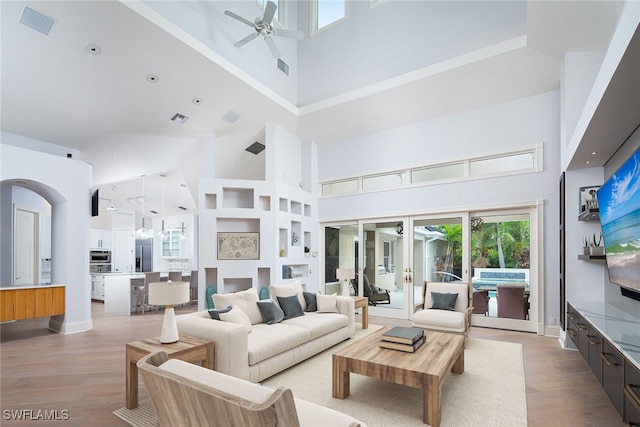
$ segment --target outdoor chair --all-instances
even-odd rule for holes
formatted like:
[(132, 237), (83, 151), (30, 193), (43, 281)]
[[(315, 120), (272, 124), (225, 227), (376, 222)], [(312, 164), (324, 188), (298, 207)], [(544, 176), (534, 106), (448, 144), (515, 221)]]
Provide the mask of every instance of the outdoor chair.
[(497, 287), (497, 305), (498, 317), (503, 318), (522, 319), (526, 319), (528, 310), (528, 296), (525, 291), (525, 287), (523, 284), (511, 283), (506, 284), (499, 284)]
[(488, 315), (489, 301), (488, 291), (473, 291), (472, 304), (473, 302), (473, 309), (472, 314), (481, 314), (486, 316)]
[(363, 290), (363, 296), (367, 297), (369, 301), (369, 305), (386, 304), (390, 304), (390, 295), (388, 290), (380, 288), (370, 283), (366, 274), (364, 275)]

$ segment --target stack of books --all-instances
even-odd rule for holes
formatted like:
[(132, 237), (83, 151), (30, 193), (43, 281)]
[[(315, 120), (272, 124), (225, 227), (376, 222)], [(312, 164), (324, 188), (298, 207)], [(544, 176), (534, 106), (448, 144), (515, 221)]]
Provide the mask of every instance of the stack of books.
[(390, 329), (383, 334), (379, 343), (380, 347), (414, 353), (425, 341), (424, 329), (409, 327), (401, 327), (397, 326)]

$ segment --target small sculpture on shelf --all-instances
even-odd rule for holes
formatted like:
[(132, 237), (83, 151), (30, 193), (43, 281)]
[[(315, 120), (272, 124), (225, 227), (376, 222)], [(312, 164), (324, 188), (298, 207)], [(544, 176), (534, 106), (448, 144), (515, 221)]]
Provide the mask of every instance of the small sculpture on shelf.
[(292, 230), (291, 237), (291, 245), (293, 246), (299, 241), (299, 237), (294, 230), (293, 232)]
[(310, 250), (309, 246), (304, 246), (304, 253), (305, 257), (309, 257), (310, 255)]

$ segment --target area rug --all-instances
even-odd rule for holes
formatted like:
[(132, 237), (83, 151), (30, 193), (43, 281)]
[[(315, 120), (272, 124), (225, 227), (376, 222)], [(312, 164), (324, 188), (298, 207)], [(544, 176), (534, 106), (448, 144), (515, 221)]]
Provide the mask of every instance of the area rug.
[[(465, 371), (462, 375), (450, 374), (443, 385), (441, 426), (490, 426), (519, 427), (527, 425), (526, 397), (522, 347), (518, 344), (472, 338), (467, 338), (465, 345)], [(366, 423), (369, 427), (422, 426), (422, 394), (421, 390), (393, 384), (351, 373), (350, 396), (343, 400), (331, 398), (331, 356), (335, 351), (376, 330), (380, 327), (372, 325), (364, 331), (358, 327), (354, 338), (331, 348), (291, 368), (264, 381), (263, 385), (273, 388), (282, 386), (292, 389), (294, 396), (346, 413)], [(153, 404), (148, 400), (143, 400), (135, 410), (121, 409), (114, 411), (115, 415), (136, 427), (157, 426)]]

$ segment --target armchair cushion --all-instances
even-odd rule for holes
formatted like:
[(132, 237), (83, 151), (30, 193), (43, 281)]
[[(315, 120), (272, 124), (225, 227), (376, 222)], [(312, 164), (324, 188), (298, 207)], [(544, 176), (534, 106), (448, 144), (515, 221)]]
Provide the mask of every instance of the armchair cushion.
[(219, 315), (221, 321), (233, 323), (241, 325), (246, 328), (247, 332), (251, 332), (252, 328), (251, 322), (248, 316), (241, 310), (238, 307), (234, 306), (231, 310), (225, 313), (220, 313)]
[(457, 293), (444, 293), (432, 292), (431, 294), (433, 302), (432, 309), (455, 311), (455, 306), (458, 295)]

